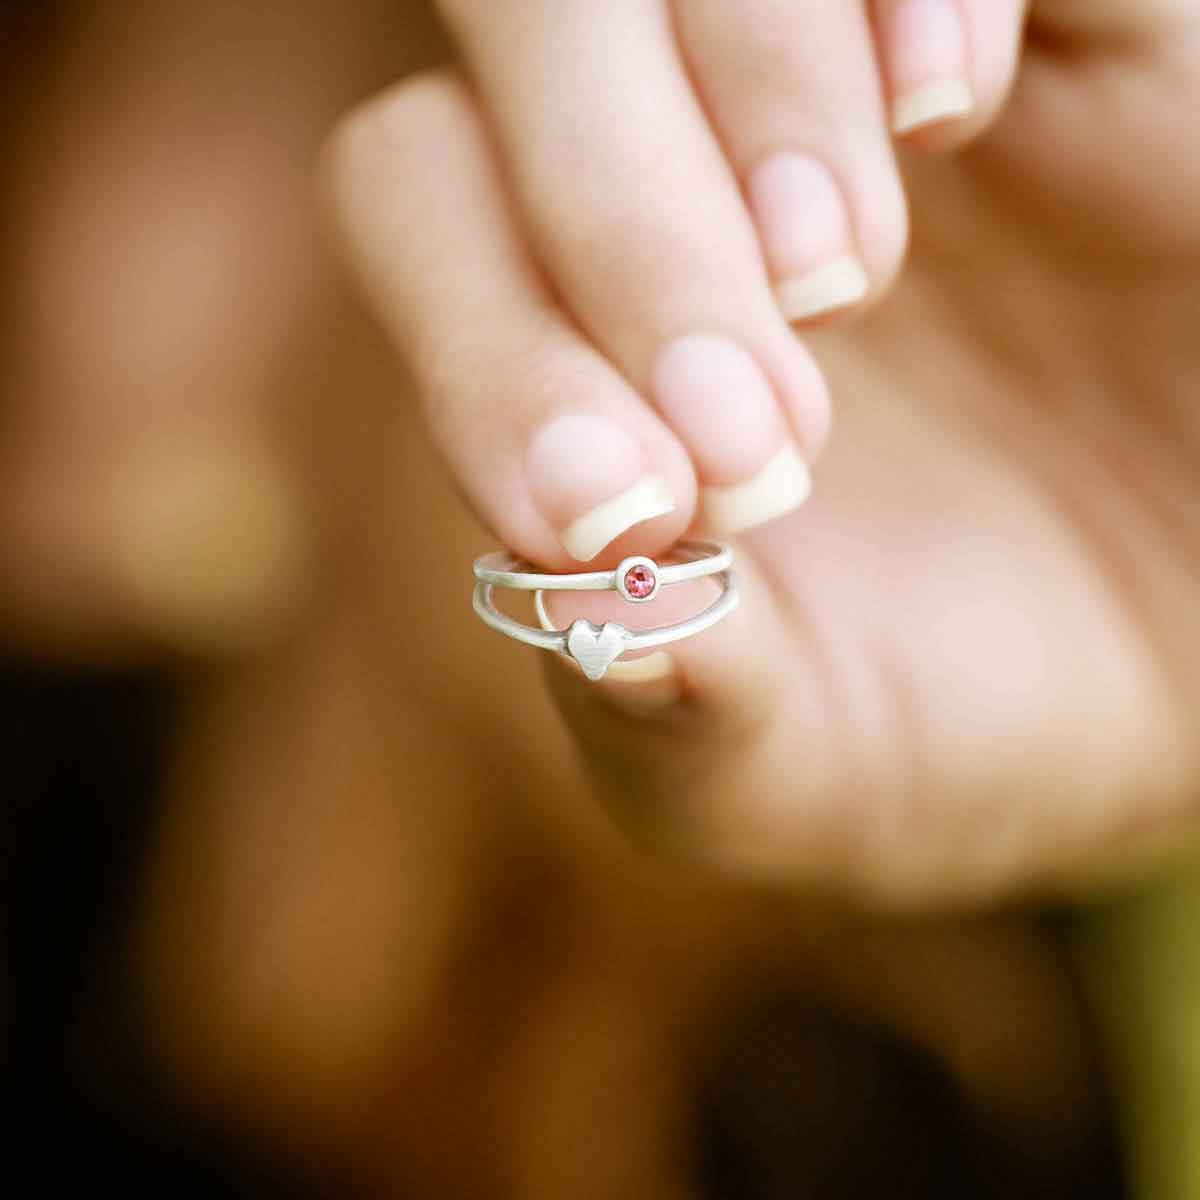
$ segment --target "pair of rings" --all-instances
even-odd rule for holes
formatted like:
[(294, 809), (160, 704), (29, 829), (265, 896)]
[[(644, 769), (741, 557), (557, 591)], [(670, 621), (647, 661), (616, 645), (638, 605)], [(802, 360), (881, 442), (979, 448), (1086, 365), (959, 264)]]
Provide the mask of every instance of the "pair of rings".
[[(661, 565), (644, 555), (626, 558), (614, 570), (566, 574), (543, 574), (503, 551), (485, 555), (474, 562), (475, 586), (473, 600), (474, 610), (488, 626), (522, 643), (559, 653), (575, 661), (589, 680), (601, 680), (615, 661), (628, 651), (652, 649), (690, 637), (711, 627), (735, 609), (740, 598), (730, 548), (721, 543), (700, 541), (680, 543), (671, 554), (677, 560)], [(615, 591), (629, 604), (649, 603), (663, 587), (706, 577), (715, 577), (722, 588), (716, 599), (700, 613), (676, 623), (635, 632), (612, 620), (600, 626), (581, 618), (563, 630), (554, 628), (544, 605), (545, 591)], [(495, 587), (534, 592), (536, 609), (542, 628), (527, 625), (497, 610), (493, 594)]]

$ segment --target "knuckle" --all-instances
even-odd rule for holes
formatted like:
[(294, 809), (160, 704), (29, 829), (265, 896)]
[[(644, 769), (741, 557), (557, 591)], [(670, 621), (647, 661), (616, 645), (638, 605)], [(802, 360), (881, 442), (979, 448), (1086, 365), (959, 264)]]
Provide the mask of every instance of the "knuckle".
[(715, 218), (722, 206), (703, 188), (696, 188), (694, 175), (676, 147), (657, 131), (647, 130), (644, 135), (613, 140), (601, 129), (593, 136), (557, 121), (544, 139), (524, 184), (528, 214), (538, 240), (571, 263), (629, 278), (655, 278), (684, 264), (691, 270), (720, 253), (721, 238), (713, 234), (722, 227)]
[(653, 172), (633, 182), (619, 180), (583, 189), (588, 201), (571, 207), (551, 206), (538, 215), (539, 240), (551, 250), (557, 271), (570, 278), (587, 278), (589, 289), (604, 291), (620, 309), (631, 303), (656, 305), (666, 294), (721, 285), (732, 294), (741, 292), (750, 255), (737, 255), (729, 237), (714, 235), (714, 230), (725, 232), (724, 223), (705, 220), (702, 212), (683, 213), (675, 206), (652, 198), (678, 195), (678, 187), (660, 187)]
[(555, 222), (547, 235), (555, 244), (557, 255), (572, 267), (572, 272), (581, 271), (592, 278), (625, 288), (640, 280), (644, 282), (654, 274), (698, 258), (696, 250), (678, 229), (656, 221), (648, 214), (618, 203), (611, 206), (578, 211), (561, 222)]

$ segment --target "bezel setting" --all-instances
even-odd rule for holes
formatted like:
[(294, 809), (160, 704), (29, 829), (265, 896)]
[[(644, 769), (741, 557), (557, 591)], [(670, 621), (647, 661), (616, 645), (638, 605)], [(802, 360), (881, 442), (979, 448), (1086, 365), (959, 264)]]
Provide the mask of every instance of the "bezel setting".
[[(626, 602), (634, 604), (648, 603), (657, 596), (662, 585), (661, 573), (658, 565), (653, 559), (643, 556), (632, 556), (623, 560), (616, 569), (615, 574), (616, 589)], [(637, 568), (643, 568), (649, 572), (653, 580), (653, 588), (644, 595), (634, 595), (629, 591), (627, 576)]]
[[(503, 549), (475, 559), (472, 605), (477, 616), (492, 629), (515, 641), (573, 659), (590, 681), (602, 678), (626, 653), (656, 649), (697, 635), (717, 624), (737, 608), (740, 594), (730, 546), (707, 540), (682, 541), (671, 551), (673, 560), (664, 566), (642, 556), (623, 559), (616, 571), (605, 570), (564, 574), (542, 572)], [(579, 617), (564, 629), (556, 628), (545, 608), (544, 597), (548, 592), (617, 592), (630, 603), (644, 603), (656, 597), (660, 588), (704, 578), (713, 578), (720, 590), (709, 606), (682, 620), (636, 630), (612, 621), (599, 626)], [(532, 592), (538, 623), (530, 626), (496, 608), (493, 594), (496, 588)], [(638, 571), (632, 593), (625, 581), (631, 571)], [(652, 576), (654, 587), (645, 590)]]

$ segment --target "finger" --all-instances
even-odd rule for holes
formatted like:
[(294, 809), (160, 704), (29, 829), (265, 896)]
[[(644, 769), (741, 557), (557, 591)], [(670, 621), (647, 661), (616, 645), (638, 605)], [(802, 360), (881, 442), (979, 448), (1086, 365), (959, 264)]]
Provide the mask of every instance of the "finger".
[[(825, 434), (829, 405), (819, 374), (778, 313), (736, 178), (729, 168), (686, 75), (665, 3), (618, 5), (543, 0), (535, 5), (481, 5), (455, 0), (445, 4), (467, 53), (509, 168), (520, 211), (534, 248), (567, 306), (591, 339), (635, 388), (652, 399), (693, 457), (705, 498), (719, 488), (707, 524), (723, 534), (765, 522), (799, 505), (807, 494), (807, 462)], [(597, 59), (595, 46), (620, 46), (620, 52)]]
[[(662, 853), (701, 857), (721, 820), (722, 797), (739, 794), (748, 783), (743, 769), (757, 761), (778, 735), (781, 700), (793, 683), (794, 669), (786, 644), (787, 632), (769, 587), (747, 556), (738, 556), (737, 575), (740, 602), (736, 610), (710, 629), (629, 664), (630, 673), (611, 673), (598, 683), (588, 682), (575, 664), (558, 655), (548, 658), (546, 669), (554, 692), (595, 778), (599, 800), (630, 836)], [(546, 602), (552, 624), (562, 629), (582, 615), (598, 623), (613, 619), (634, 630), (669, 624), (701, 610), (713, 599), (717, 586), (711, 579), (664, 588), (655, 600), (632, 609), (613, 594), (551, 594)], [(638, 664), (650, 662), (652, 666), (642, 675)]]
[(763, 0), (730, 5), (717, 0), (676, 0), (680, 33), (701, 95), (749, 198), (782, 313), (790, 322), (804, 321), (855, 305), (884, 289), (900, 265), (907, 236), (904, 197), (893, 157), (868, 23), (861, 6), (834, 0), (802, 5)]
[(887, 86), (893, 132), (913, 139), (922, 147), (939, 148), (962, 145), (985, 130), (996, 117), (1013, 83), (1020, 47), (1027, 0), (872, 0), (879, 56)]
[(409, 81), (350, 117), (333, 144), (330, 161), (334, 205), (353, 257), (379, 315), (416, 377), (432, 433), (474, 507), (508, 547), (534, 561), (566, 570), (579, 561), (658, 549), (675, 541), (691, 521), (696, 489), (684, 448), (624, 379), (577, 334), (541, 280), (511, 223), (509, 205), (473, 100), (464, 86), (448, 74)]

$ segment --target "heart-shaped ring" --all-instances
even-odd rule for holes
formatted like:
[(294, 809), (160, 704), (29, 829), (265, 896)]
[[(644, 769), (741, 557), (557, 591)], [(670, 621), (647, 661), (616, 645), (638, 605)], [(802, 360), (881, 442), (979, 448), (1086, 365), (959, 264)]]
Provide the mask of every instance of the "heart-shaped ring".
[(607, 621), (601, 628), (584, 619), (576, 619), (568, 630), (566, 644), (567, 653), (578, 663), (584, 674), (589, 680), (596, 681), (602, 678), (615, 660), (624, 652), (629, 631), (619, 624)]
[[(716, 543), (694, 542), (678, 545), (672, 555), (681, 560), (663, 565), (641, 556), (624, 560), (615, 570), (567, 575), (543, 574), (503, 553), (482, 556), (475, 564), (476, 584), (473, 599), (474, 610), (487, 625), (518, 641), (563, 654), (576, 662), (588, 680), (601, 680), (615, 661), (628, 651), (654, 648), (695, 635), (712, 626), (735, 609), (739, 601), (736, 577), (731, 569), (732, 553), (728, 547)], [(540, 596), (543, 591), (615, 590), (630, 604), (644, 603), (657, 595), (661, 587), (713, 575), (721, 585), (721, 594), (704, 611), (678, 623), (635, 632), (614, 621), (599, 626), (581, 618), (565, 629), (552, 628)], [(496, 586), (535, 592), (541, 628), (526, 625), (498, 611), (492, 595)]]

